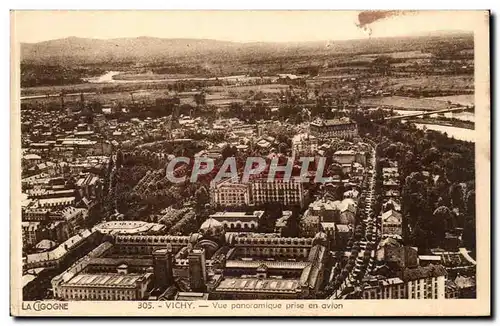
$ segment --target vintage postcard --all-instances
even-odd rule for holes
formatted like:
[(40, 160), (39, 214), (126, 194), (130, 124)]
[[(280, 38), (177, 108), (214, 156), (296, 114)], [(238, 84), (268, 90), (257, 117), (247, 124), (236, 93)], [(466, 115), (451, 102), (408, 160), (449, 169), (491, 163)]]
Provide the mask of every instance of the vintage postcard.
[(11, 126), (11, 315), (20, 316), (490, 316), (490, 140), (489, 11), (18, 11), (11, 11)]

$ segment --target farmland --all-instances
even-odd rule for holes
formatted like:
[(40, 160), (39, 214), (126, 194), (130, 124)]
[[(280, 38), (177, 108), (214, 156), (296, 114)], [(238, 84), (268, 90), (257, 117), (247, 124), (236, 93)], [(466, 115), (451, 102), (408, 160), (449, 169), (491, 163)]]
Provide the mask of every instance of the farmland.
[(445, 101), (449, 101), (454, 104), (464, 105), (466, 106), (470, 105), (474, 105), (474, 95), (472, 94), (464, 94), (462, 95), (461, 95), (437, 97), (431, 98), (434, 100)]
[(392, 107), (400, 109), (417, 110), (427, 110), (431, 111), (438, 110), (447, 109), (449, 106), (447, 102), (442, 100), (438, 100), (431, 98), (414, 98), (398, 96), (391, 96), (389, 97), (367, 98), (361, 100), (361, 104), (366, 105), (381, 106), (385, 106)]
[(390, 78), (388, 89), (398, 89), (402, 87), (425, 88), (447, 90), (460, 90), (473, 92), (474, 88), (474, 75), (425, 75), (427, 76), (403, 77), (394, 77)]

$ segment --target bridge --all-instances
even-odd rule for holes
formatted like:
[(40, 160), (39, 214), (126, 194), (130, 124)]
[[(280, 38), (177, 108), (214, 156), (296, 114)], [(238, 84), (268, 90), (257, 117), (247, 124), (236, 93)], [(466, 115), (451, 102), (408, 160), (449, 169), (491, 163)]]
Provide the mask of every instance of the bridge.
[(453, 112), (462, 112), (471, 109), (471, 107), (463, 106), (465, 107), (461, 107), (446, 109), (432, 111), (428, 111), (420, 113), (414, 113), (406, 115), (403, 115), (393, 116), (385, 118), (385, 120), (390, 120), (405, 119), (415, 117), (420, 117), (429, 116), (435, 114)]

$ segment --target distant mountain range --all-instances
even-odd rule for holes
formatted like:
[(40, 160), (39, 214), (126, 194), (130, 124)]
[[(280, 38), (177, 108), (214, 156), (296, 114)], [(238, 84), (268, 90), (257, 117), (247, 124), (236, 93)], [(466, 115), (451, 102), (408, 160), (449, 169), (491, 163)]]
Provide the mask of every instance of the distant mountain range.
[(429, 46), (429, 41), (436, 39), (463, 38), (469, 41), (473, 40), (472, 34), (455, 33), (443, 35), (438, 35), (398, 38), (368, 39), (341, 41), (306, 42), (294, 43), (268, 43), (264, 42), (244, 43), (203, 39), (168, 39), (149, 37), (107, 39), (96, 39), (71, 37), (35, 43), (21, 43), (21, 61), (26, 62), (46, 62), (50, 60), (53, 63), (98, 63), (122, 61), (145, 61), (162, 60), (182, 57), (205, 58), (209, 56), (214, 59), (225, 60), (231, 58), (253, 58), (257, 55), (266, 56), (303, 55), (337, 53), (378, 52), (410, 50), (409, 47), (416, 48)]

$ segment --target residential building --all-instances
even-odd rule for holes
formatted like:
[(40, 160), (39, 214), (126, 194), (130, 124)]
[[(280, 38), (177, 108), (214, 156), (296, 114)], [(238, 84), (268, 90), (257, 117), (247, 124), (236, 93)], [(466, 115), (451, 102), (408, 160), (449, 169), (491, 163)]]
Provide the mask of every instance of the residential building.
[(445, 298), (448, 299), (454, 299), (459, 297), (459, 293), (457, 285), (452, 281), (448, 280), (446, 280), (445, 283)]
[(406, 290), (404, 281), (400, 277), (388, 278), (378, 278), (374, 277), (363, 281), (364, 282), (361, 289), (362, 292), (360, 296), (364, 299), (402, 299), (406, 298)]
[(292, 139), (292, 157), (308, 157), (313, 156), (318, 148), (318, 139), (314, 136), (307, 133), (296, 134)]
[(407, 299), (445, 299), (445, 282), (447, 273), (444, 267), (440, 265), (433, 265), (431, 264), (425, 267), (408, 268), (403, 271), (402, 278), (406, 285), (407, 289)]
[(80, 227), (84, 227), (84, 223), (88, 216), (88, 210), (84, 208), (77, 208), (72, 206), (68, 206), (61, 211), (61, 214), (63, 218), (69, 225), (69, 226), (72, 230), (76, 230)]
[(76, 183), (76, 187), (79, 192), (81, 197), (94, 198), (100, 196), (101, 185), (100, 180), (98, 176), (91, 173), (88, 173), (80, 178)]
[(32, 246), (36, 244), (41, 240), (43, 239), (46, 234), (45, 230), (42, 227), (40, 222), (22, 222), (22, 234), (23, 244), (26, 245)]
[(334, 160), (341, 164), (346, 164), (350, 166), (350, 165), (356, 161), (356, 151), (352, 150), (338, 150), (340, 151), (336, 151), (333, 155), (333, 160)]
[(67, 206), (74, 205), (75, 203), (76, 198), (72, 196), (73, 197), (63, 197), (55, 198), (39, 199), (38, 202), (38, 206), (41, 208), (46, 208), (59, 209), (63, 208)]
[(392, 209), (382, 214), (382, 234), (387, 235), (395, 235), (402, 236), (402, 214)]
[(476, 281), (475, 277), (470, 276), (466, 276), (458, 274), (454, 280), (454, 282), (456, 285), (458, 293), (459, 298), (475, 298), (476, 296)]

